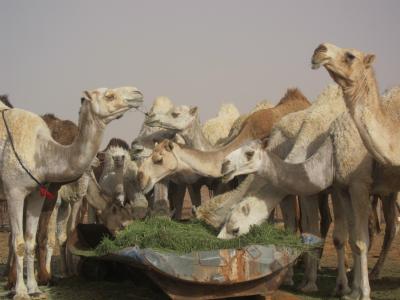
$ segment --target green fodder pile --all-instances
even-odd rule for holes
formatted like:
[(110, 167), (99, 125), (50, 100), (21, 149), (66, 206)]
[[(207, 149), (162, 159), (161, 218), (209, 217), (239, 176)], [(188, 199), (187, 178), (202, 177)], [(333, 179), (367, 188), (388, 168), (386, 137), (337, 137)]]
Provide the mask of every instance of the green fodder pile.
[(307, 246), (303, 244), (298, 236), (281, 229), (276, 228), (272, 225), (265, 223), (259, 226), (252, 226), (250, 232), (234, 239), (228, 240), (218, 239), (214, 230), (209, 226), (196, 220), (185, 223), (177, 222), (166, 218), (158, 217), (154, 217), (141, 221), (135, 221), (120, 232), (116, 236), (114, 240), (105, 237), (95, 250), (98, 255), (104, 255), (131, 246), (138, 246), (143, 249), (150, 248), (166, 252), (187, 253), (194, 251), (200, 251), (220, 249), (240, 248), (251, 244), (264, 245), (275, 245), (295, 248), (301, 251), (307, 250)]

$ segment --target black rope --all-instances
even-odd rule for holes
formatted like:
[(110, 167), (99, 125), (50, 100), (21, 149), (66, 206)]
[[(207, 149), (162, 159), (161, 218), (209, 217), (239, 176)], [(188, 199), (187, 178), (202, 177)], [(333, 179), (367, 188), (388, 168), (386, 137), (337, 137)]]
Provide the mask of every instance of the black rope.
[(23, 164), (21, 159), (17, 153), (15, 148), (12, 136), (5, 118), (5, 112), (9, 109), (6, 109), (2, 111), (2, 117), (4, 122), (8, 137), (10, 141), (11, 146), (15, 156), (21, 166), (25, 171), (40, 187), (44, 187), (44, 185), (39, 182)]

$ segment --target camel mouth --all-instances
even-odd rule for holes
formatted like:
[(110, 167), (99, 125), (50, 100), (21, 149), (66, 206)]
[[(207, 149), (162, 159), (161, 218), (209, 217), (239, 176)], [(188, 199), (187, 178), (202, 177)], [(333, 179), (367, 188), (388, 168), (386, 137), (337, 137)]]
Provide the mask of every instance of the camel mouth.
[(222, 182), (225, 183), (226, 183), (232, 180), (235, 176), (235, 173), (234, 175), (235, 170), (233, 169), (231, 170), (230, 170), (224, 173), (222, 177)]
[(311, 63), (311, 68), (314, 70), (318, 69), (322, 66), (326, 66), (328, 63), (330, 59), (327, 57), (313, 57)]
[(146, 186), (142, 188), (142, 190), (143, 194), (147, 194), (150, 193), (154, 186), (150, 180), (146, 185)]

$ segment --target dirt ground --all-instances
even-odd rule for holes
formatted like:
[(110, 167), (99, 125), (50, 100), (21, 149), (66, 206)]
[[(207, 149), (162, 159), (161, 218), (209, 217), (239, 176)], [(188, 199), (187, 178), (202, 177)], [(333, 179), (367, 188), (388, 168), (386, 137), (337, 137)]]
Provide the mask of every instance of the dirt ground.
[[(168, 299), (163, 292), (142, 274), (138, 270), (135, 274), (130, 271), (123, 270), (124, 268), (119, 266), (115, 268), (115, 273), (122, 275), (108, 280), (98, 281), (89, 280), (79, 277), (60, 280), (54, 286), (42, 288), (48, 293), (48, 299), (61, 300), (78, 299), (82, 300), (123, 299), (132, 299), (136, 300), (149, 299)], [(389, 254), (383, 270), (381, 279), (373, 281), (371, 281), (372, 299), (387, 300), (400, 300), (400, 234), (398, 234), (395, 239)], [(318, 275), (318, 284), (320, 291), (306, 295), (298, 292), (293, 287), (282, 287), (283, 290), (297, 295), (301, 299), (321, 299), (328, 300), (337, 298), (330, 296), (335, 285), (336, 269), (336, 253), (333, 245), (331, 236), (333, 226), (331, 226), (328, 238), (325, 244), (323, 258), (321, 264), (321, 269)], [(384, 233), (382, 231), (375, 239), (371, 250), (369, 254), (369, 265), (371, 269), (378, 257), (381, 247)], [(8, 251), (8, 247), (7, 243), (8, 233), (0, 232), (0, 273), (4, 268), (4, 263), (6, 262)], [(5, 282), (5, 278), (1, 278), (0, 285), (0, 299), (7, 298), (7, 292), (3, 288)], [(295, 271), (295, 281), (297, 285), (302, 279), (302, 270), (299, 266)], [(279, 296), (274, 299), (295, 299), (285, 296)], [(189, 214), (190, 210), (187, 204), (186, 209)], [(129, 276), (121, 276), (126, 273), (127, 271)]]

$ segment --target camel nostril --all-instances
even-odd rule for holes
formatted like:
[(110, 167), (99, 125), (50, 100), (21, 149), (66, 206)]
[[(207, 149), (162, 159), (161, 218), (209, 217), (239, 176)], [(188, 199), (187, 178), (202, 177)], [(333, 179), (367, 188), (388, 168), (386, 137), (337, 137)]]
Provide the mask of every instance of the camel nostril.
[(230, 165), (230, 161), (229, 160), (225, 160), (222, 164), (221, 171), (222, 174), (226, 174), (225, 173), (228, 169)]
[(322, 44), (320, 45), (315, 49), (314, 54), (325, 52), (329, 51), (328, 50), (326, 46)]
[(143, 172), (139, 171), (137, 175), (137, 179), (140, 185), (142, 185), (142, 183), (144, 176)]

